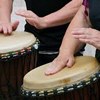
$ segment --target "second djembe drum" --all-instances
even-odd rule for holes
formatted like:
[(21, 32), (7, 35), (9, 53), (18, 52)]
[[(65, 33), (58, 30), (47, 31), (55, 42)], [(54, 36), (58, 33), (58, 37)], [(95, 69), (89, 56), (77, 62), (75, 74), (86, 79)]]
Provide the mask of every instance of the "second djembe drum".
[(10, 35), (5, 35), (1, 33), (0, 36), (0, 100), (19, 100), (20, 98), (20, 87), (22, 83), (23, 77), (25, 74), (31, 70), (36, 67), (36, 60), (38, 45), (37, 39), (35, 38), (33, 34), (26, 32), (14, 32)]
[(100, 67), (98, 62), (94, 57), (86, 56), (80, 56), (75, 58), (75, 64), (70, 68), (68, 68), (66, 67), (57, 73), (53, 75), (47, 76), (44, 73), (44, 72), (46, 68), (49, 64), (46, 64), (35, 69), (26, 74), (23, 80), (23, 84), (21, 90), (21, 94), (23, 98), (23, 100), (25, 99), (26, 100), (100, 100)]

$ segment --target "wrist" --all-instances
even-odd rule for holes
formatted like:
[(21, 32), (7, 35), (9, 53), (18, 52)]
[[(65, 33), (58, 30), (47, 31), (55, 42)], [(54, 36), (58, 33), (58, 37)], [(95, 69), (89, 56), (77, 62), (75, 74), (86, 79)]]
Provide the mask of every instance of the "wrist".
[(1, 13), (1, 10), (0, 12), (0, 21), (5, 22), (11, 22), (11, 15), (6, 13)]
[(63, 56), (74, 55), (74, 52), (72, 50), (65, 48), (67, 49), (61, 49), (60, 47), (59, 54), (59, 55)]
[(59, 54), (60, 53), (64, 54), (62, 53), (66, 54), (64, 53), (70, 54), (74, 54), (75, 52), (75, 50), (74, 49), (69, 47), (65, 47), (61, 46), (59, 50)]
[(10, 23), (11, 22), (11, 18), (7, 17), (9, 18), (5, 17), (0, 17), (0, 22)]
[(45, 17), (41, 17), (40, 20), (41, 24), (40, 28), (43, 29), (48, 28), (47, 23), (47, 19), (46, 21)]

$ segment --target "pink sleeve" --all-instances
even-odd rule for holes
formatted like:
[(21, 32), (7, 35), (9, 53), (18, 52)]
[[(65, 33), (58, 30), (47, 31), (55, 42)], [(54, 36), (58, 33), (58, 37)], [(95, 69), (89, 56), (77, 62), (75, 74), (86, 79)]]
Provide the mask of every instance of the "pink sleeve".
[(86, 9), (88, 6), (88, 0), (83, 0), (83, 4), (85, 7), (85, 11), (84, 12), (86, 18), (88, 15), (88, 13)]

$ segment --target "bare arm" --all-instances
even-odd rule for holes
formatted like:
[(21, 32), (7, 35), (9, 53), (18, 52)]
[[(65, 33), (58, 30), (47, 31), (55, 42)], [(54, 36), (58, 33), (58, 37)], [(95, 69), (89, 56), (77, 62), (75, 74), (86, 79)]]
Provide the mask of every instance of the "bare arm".
[(63, 39), (62, 45), (61, 46), (60, 51), (61, 53), (64, 49), (66, 51), (64, 52), (69, 52), (73, 54), (76, 52), (78, 51), (76, 50), (80, 50), (79, 49), (82, 45), (84, 43), (82, 43), (78, 40), (74, 38), (73, 37), (71, 33), (72, 33), (75, 28), (84, 28), (82, 27), (86, 28), (89, 27), (88, 22), (87, 24), (86, 20), (84, 16), (84, 13), (85, 7), (82, 5), (80, 9), (77, 13), (75, 17), (73, 19), (69, 26)]
[(9, 22), (11, 21), (11, 17), (12, 5), (13, 0), (0, 0), (0, 21), (4, 21)]
[(12, 8), (13, 0), (0, 0), (0, 32), (6, 34), (11, 34), (13, 30), (14, 31), (16, 29), (19, 23), (20, 22), (16, 21), (13, 23), (11, 23), (11, 14)]
[(71, 21), (72, 19), (73, 18), (80, 7), (82, 3), (82, 0), (73, 0), (67, 4), (62, 8), (56, 12), (55, 12), (44, 17), (43, 18), (46, 23), (46, 27), (56, 26), (60, 25), (65, 24)]
[(72, 34), (73, 30), (73, 29), (77, 28), (88, 27), (90, 26), (88, 25), (84, 16), (84, 11), (85, 9), (83, 5), (82, 5), (80, 9), (75, 16), (71, 22), (68, 28), (64, 37), (60, 48), (59, 55), (58, 54), (57, 58), (54, 59), (53, 62), (52, 61), (46, 70), (45, 73), (47, 75), (51, 75), (58, 72), (59, 71), (66, 66), (69, 67), (71, 67), (74, 63), (74, 53), (78, 51), (80, 47), (84, 44), (82, 43), (77, 39), (73, 38)]
[(71, 1), (59, 10), (43, 17), (39, 17), (35, 14), (32, 12), (28, 10), (20, 10), (16, 12), (16, 14), (26, 18), (27, 22), (32, 25), (39, 29), (42, 29), (56, 26), (65, 24), (71, 21), (74, 16), (80, 7), (82, 3), (83, 0), (73, 0)]

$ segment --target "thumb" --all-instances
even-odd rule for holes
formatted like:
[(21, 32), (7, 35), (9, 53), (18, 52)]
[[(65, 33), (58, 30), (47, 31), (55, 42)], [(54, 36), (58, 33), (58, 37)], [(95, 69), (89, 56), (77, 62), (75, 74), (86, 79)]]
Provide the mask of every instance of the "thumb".
[(12, 23), (12, 29), (14, 32), (17, 28), (19, 24), (19, 21), (14, 21), (16, 22)]
[(74, 57), (73, 57), (69, 59), (67, 63), (67, 67), (72, 67), (75, 61)]

